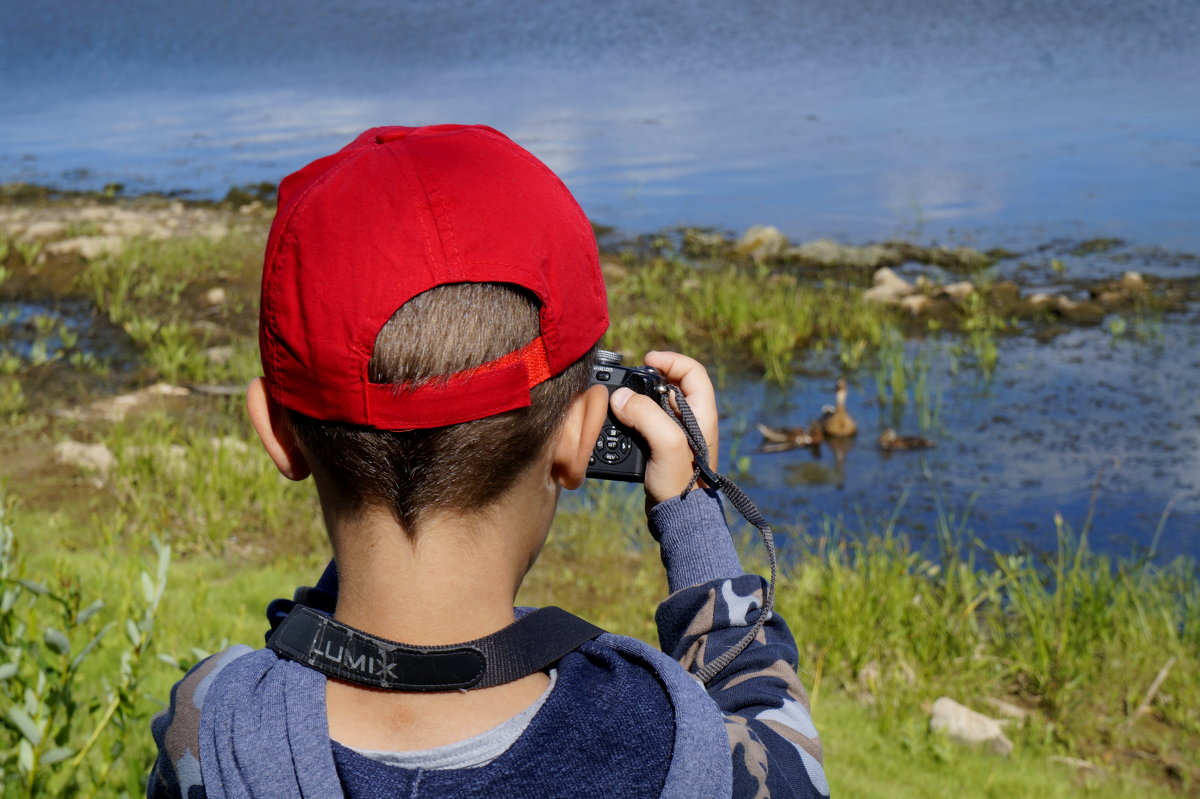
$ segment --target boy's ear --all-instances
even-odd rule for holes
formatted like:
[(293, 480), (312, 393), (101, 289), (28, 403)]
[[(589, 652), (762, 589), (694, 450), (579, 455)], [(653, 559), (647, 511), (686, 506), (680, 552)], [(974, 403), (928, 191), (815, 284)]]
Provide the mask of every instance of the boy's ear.
[(287, 420), (286, 409), (272, 398), (266, 390), (264, 379), (260, 377), (253, 380), (248, 386), (246, 399), (247, 409), (252, 423), (269, 455), (281, 473), (289, 479), (299, 481), (309, 476), (311, 469)]
[(582, 484), (592, 452), (609, 408), (609, 392), (605, 386), (595, 385), (576, 396), (569, 407), (555, 444), (551, 476), (566, 489), (576, 489)]

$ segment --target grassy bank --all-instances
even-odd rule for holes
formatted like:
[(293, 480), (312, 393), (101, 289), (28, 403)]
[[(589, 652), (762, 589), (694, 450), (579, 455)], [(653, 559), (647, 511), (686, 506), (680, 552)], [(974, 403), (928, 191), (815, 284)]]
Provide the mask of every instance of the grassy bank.
[[(75, 297), (89, 302), (111, 348), (102, 352), (55, 310), (0, 334), (0, 477), (6, 484), (0, 575), (0, 758), (5, 796), (138, 796), (153, 751), (146, 727), (183, 668), (231, 642), (261, 643), (265, 602), (313, 581), (323, 564), (323, 533), (311, 488), (279, 478), (247, 426), (236, 390), (147, 395), (118, 414), (95, 397), (164, 382), (227, 389), (256, 375), (255, 310), (262, 229), (232, 226), (220, 237), (131, 238), (118, 253), (47, 257), (25, 245), (0, 247), (0, 298)], [(935, 550), (918, 551), (903, 529), (850, 529), (832, 522), (796, 544), (779, 582), (778, 605), (796, 635), (833, 786), (841, 796), (1170, 796), (1200, 791), (1200, 581), (1194, 564), (1117, 561), (1089, 551), (1085, 535), (1047, 517), (1059, 536), (1058, 550), (1045, 559), (988, 552), (946, 519)], [(947, 320), (915, 319), (896, 307), (862, 302), (869, 274), (839, 280), (793, 263), (730, 259), (691, 264), (672, 252), (605, 257), (614, 324), (606, 345), (635, 354), (649, 347), (675, 347), (783, 380), (800, 368), (853, 369), (869, 365), (900, 395), (909, 389), (900, 350), (907, 335), (952, 335), (966, 364), (985, 367), (996, 337), (1016, 324), (980, 291)], [(654, 641), (653, 608), (666, 590), (660, 564), (643, 528), (640, 497), (619, 487), (596, 484), (566, 506), (520, 600), (562, 605), (612, 630)], [(928, 732), (928, 705), (942, 694), (996, 716), (998, 700), (1011, 707), (1012, 759), (960, 747)], [(101, 445), (112, 460), (87, 466), (57, 464), (50, 452), (66, 440)], [(747, 537), (747, 562), (756, 563), (758, 547)]]

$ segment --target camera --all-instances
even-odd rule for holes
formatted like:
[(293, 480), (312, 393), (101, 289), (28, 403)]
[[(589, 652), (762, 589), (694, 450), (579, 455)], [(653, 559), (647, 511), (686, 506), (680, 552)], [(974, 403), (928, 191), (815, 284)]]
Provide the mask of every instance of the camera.
[[(649, 456), (648, 446), (641, 436), (615, 419), (610, 409), (589, 461), (587, 476), (603, 479), (637, 482), (644, 481), (646, 463)], [(666, 381), (659, 371), (651, 367), (626, 367), (621, 365), (623, 359), (620, 354), (601, 350), (597, 355), (590, 379), (590, 385), (605, 385), (611, 395), (613, 391), (623, 386), (658, 401), (660, 394), (666, 390)]]

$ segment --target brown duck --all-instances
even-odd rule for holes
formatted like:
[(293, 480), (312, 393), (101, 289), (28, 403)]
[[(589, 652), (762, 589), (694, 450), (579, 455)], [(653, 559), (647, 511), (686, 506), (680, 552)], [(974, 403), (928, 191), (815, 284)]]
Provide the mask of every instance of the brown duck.
[(857, 431), (857, 424), (846, 409), (845, 404), (847, 393), (847, 385), (845, 379), (838, 379), (836, 386), (836, 406), (832, 407), (828, 406), (824, 408), (820, 423), (821, 429), (826, 437), (835, 438), (845, 438), (854, 436)]
[(823, 431), (817, 423), (805, 428), (772, 428), (760, 423), (756, 426), (763, 437), (764, 442), (761, 448), (763, 452), (774, 452), (803, 447), (817, 447), (823, 441)]
[(881, 449), (886, 452), (912, 450), (936, 447), (936, 442), (930, 439), (918, 436), (907, 435), (903, 436), (898, 435), (894, 429), (889, 428), (884, 431), (878, 442)]

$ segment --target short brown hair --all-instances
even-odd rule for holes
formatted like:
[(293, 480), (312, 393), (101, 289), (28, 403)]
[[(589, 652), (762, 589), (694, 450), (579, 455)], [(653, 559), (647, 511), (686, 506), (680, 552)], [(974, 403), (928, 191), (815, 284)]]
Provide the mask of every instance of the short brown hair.
[[(561, 423), (570, 401), (586, 388), (595, 347), (584, 358), (531, 390), (531, 406), (446, 427), (396, 432), (381, 431), (349, 424), (320, 421), (289, 410), (289, 420), (307, 454), (336, 490), (346, 510), (356, 510), (373, 501), (386, 506), (411, 537), (415, 537), (422, 520), (432, 509), (466, 513), (483, 509), (507, 491), (519, 475), (534, 462)], [(369, 367), (371, 382), (394, 384), (426, 381), (486, 363), (524, 346), (539, 334), (538, 301), (529, 291), (504, 283), (462, 283), (440, 286), (424, 292), (398, 309), (378, 334)]]

